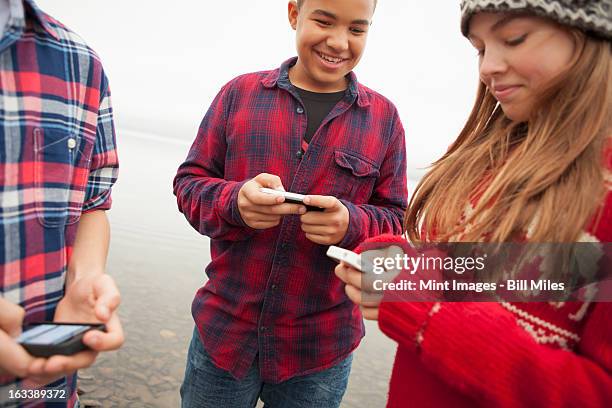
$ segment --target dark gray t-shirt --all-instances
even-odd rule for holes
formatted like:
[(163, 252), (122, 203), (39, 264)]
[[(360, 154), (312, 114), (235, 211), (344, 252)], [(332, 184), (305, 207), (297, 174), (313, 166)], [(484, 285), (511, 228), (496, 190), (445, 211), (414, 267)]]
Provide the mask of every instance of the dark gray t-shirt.
[(304, 90), (296, 87), (304, 105), (307, 116), (307, 130), (304, 139), (309, 144), (313, 136), (325, 118), (337, 103), (344, 97), (345, 91), (329, 93), (320, 93)]

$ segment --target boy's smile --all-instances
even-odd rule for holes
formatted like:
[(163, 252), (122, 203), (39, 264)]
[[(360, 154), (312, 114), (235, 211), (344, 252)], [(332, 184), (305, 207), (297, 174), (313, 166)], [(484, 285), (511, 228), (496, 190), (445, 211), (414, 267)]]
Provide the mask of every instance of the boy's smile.
[(349, 58), (343, 58), (345, 57), (331, 55), (327, 53), (315, 50), (315, 53), (319, 56), (322, 61), (323, 65), (332, 69), (336, 69), (340, 67), (343, 63), (349, 60)]
[(347, 84), (345, 77), (357, 65), (364, 51), (369, 27), (374, 8), (374, 0), (305, 0), (299, 9), (295, 1), (290, 1), (288, 7), (290, 24), (296, 31), (296, 44), (298, 55), (298, 60), (295, 66), (290, 69), (289, 74), (291, 82), (300, 88), (315, 92), (334, 92), (346, 89)]

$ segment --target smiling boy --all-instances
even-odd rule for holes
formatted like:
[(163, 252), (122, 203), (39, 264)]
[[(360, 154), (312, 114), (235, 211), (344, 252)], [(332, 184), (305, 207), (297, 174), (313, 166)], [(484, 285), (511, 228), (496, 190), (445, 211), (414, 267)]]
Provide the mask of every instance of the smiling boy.
[[(173, 181), (179, 207), (194, 228), (211, 238), (211, 261), (205, 270), (210, 280), (198, 291), (191, 307), (196, 326), (191, 344), (181, 394), (184, 407), (254, 407), (258, 398), (271, 406), (338, 407), (347, 386), (353, 352), (364, 333), (360, 310), (349, 303), (342, 284), (333, 276), (333, 263), (325, 254), (328, 244), (351, 249), (366, 238), (384, 233), (401, 233), (401, 221), (407, 202), (406, 164), (404, 132), (395, 107), (386, 98), (360, 84), (352, 71), (362, 57), (376, 4), (375, 0), (308, 0), (288, 3), (289, 22), (296, 33), (297, 58), (292, 58), (274, 70), (241, 75), (222, 87), (202, 122), (194, 144)], [(276, 188), (307, 195), (304, 203), (325, 209), (321, 212), (307, 211), (303, 205), (284, 203), (282, 198), (261, 193), (260, 187)]]

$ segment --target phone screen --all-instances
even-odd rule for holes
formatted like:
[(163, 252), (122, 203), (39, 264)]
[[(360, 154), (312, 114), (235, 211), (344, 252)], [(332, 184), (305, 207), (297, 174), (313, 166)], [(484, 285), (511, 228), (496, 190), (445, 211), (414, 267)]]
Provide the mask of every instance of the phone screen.
[(66, 325), (42, 324), (27, 330), (18, 337), (17, 341), (22, 344), (43, 345), (54, 345), (59, 344), (69, 339), (90, 329), (91, 329), (91, 326), (85, 325)]

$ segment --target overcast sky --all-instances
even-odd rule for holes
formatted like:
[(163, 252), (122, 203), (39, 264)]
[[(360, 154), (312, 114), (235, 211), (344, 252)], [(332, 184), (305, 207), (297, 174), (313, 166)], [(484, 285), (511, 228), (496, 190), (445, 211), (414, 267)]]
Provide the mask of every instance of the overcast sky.
[[(114, 0), (38, 0), (39, 6), (82, 36), (100, 54), (110, 81), (118, 129), (127, 129), (184, 140), (192, 140), (202, 117), (219, 88), (233, 77), (243, 73), (274, 68), (287, 58), (295, 55), (295, 36), (287, 21), (287, 0), (176, 1)], [(409, 172), (413, 176), (441, 155), (459, 132), (472, 106), (477, 84), (477, 55), (459, 31), (459, 0), (420, 1), (380, 0), (369, 36), (366, 52), (356, 70), (360, 81), (391, 99), (397, 106), (406, 130)]]

